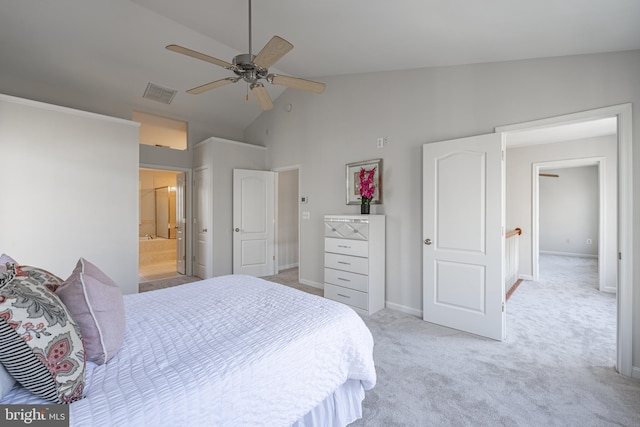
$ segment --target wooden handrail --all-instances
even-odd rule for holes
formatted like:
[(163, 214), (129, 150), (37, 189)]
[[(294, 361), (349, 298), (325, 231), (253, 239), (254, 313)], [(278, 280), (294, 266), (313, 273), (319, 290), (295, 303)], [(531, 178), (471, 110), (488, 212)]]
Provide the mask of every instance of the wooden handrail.
[(505, 239), (507, 239), (516, 235), (521, 235), (522, 233), (522, 232), (521, 228), (515, 228), (514, 230), (507, 233), (506, 232)]

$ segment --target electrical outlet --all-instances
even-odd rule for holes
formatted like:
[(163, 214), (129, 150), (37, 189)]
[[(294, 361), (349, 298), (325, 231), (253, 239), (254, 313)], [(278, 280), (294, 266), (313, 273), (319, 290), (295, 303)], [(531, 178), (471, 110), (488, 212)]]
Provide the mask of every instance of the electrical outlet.
[(586, 239), (586, 243), (587, 245), (591, 245), (592, 243), (592, 239)]
[(384, 148), (385, 138), (377, 138), (377, 148)]

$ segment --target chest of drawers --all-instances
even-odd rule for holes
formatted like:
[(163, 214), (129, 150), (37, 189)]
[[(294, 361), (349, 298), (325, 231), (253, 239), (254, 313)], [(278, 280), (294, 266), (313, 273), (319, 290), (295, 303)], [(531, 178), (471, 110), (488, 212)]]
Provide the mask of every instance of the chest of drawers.
[(370, 315), (385, 307), (385, 215), (324, 215), (324, 297), (349, 305), (360, 314)]

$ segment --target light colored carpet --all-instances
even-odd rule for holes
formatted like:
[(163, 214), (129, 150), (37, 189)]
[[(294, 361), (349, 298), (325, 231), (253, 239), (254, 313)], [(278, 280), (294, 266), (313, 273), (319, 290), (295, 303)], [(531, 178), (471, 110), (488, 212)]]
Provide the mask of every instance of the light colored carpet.
[(323, 296), (323, 289), (318, 288), (311, 286), (305, 285), (298, 282), (298, 268), (291, 268), (284, 270), (280, 271), (278, 275), (262, 277), (263, 279), (277, 283), (283, 284), (318, 296)]
[(181, 275), (181, 276), (170, 278), (151, 281), (145, 282), (139, 284), (139, 292), (144, 292), (176, 286), (192, 282), (202, 280), (198, 277)]
[(640, 381), (623, 377), (615, 372), (616, 296), (597, 292), (597, 276), (595, 259), (543, 256), (541, 260), (541, 282), (524, 281), (507, 303), (508, 339), (502, 343), (427, 323), (415, 317), (386, 309), (365, 319), (375, 339), (374, 357), (379, 381), (375, 388), (367, 393), (363, 404), (364, 416), (353, 426), (606, 426), (611, 425), (640, 426)]
[[(375, 341), (374, 356), (378, 378), (376, 387), (367, 392), (363, 405), (363, 417), (351, 426), (640, 426), (640, 381), (623, 377), (615, 372), (616, 299), (614, 295), (600, 293), (597, 289), (597, 266), (594, 259), (550, 256), (541, 256), (541, 281), (524, 281), (507, 302), (507, 339), (501, 343), (425, 322), (413, 316), (386, 309), (363, 319), (370, 329)], [(281, 276), (266, 279), (290, 285), (297, 283), (297, 269), (283, 271)], [(299, 284), (294, 287), (322, 295), (322, 290)], [(159, 282), (159, 286), (172, 285), (169, 280)]]

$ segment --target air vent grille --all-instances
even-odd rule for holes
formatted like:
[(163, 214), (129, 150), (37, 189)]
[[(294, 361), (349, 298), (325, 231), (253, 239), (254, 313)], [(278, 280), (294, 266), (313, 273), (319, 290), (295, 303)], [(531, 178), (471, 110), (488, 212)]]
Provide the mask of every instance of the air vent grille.
[(166, 104), (170, 104), (178, 91), (160, 86), (152, 83), (148, 83), (145, 91), (143, 97), (149, 99)]

